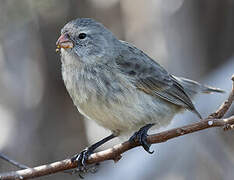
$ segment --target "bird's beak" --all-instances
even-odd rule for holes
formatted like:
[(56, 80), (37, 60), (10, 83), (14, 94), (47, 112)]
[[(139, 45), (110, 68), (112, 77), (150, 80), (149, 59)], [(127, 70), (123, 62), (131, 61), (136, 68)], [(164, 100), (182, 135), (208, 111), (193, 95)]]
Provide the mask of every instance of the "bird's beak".
[(67, 35), (62, 34), (59, 38), (56, 43), (57, 49), (56, 47), (56, 52), (58, 52), (61, 48), (68, 49), (73, 48), (73, 42), (67, 37), (65, 36)]

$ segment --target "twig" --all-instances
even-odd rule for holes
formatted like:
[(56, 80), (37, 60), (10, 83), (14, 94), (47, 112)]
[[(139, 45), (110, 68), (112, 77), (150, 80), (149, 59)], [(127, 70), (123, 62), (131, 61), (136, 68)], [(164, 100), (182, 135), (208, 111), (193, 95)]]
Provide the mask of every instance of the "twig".
[[(191, 133), (210, 128), (215, 127), (225, 127), (234, 128), (234, 116), (224, 119), (220, 119), (227, 111), (230, 107), (234, 99), (234, 85), (233, 85), (232, 91), (227, 99), (223, 105), (214, 113), (207, 118), (199, 122), (195, 123), (185, 126), (161, 132), (161, 133), (154, 134), (147, 137), (147, 141), (152, 144), (161, 143), (173, 138), (185, 135)], [(0, 180), (22, 179), (26, 179), (38, 177), (70, 169), (78, 167), (76, 162), (72, 163), (70, 159), (66, 159), (61, 161), (60, 161), (49, 164), (23, 170), (16, 171), (0, 174)], [(139, 146), (139, 142), (133, 142), (131, 143), (127, 141), (123, 143), (116, 145), (109, 149), (96, 153), (92, 154), (87, 161), (87, 164), (92, 164), (100, 162), (107, 160), (113, 160), (116, 162), (121, 158), (121, 154), (135, 147)], [(234, 75), (232, 78), (234, 84)]]
[(15, 161), (11, 159), (5, 155), (1, 153), (0, 154), (0, 158), (3, 159), (13, 165), (21, 169), (24, 169), (31, 168), (25, 165)]
[(210, 116), (209, 114), (209, 118), (218, 118), (218, 119), (223, 117), (228, 110), (232, 104), (232, 103), (234, 100), (234, 74), (233, 74), (231, 79), (233, 82), (232, 86), (232, 90), (228, 98), (219, 108), (216, 112), (211, 114)]

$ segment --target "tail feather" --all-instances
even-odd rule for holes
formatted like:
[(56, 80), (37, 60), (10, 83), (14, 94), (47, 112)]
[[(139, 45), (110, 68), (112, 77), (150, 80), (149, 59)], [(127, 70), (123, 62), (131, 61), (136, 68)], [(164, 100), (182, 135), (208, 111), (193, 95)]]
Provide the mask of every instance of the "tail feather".
[(225, 91), (221, 89), (212, 87), (210, 86), (202, 85), (200, 86), (203, 86), (202, 93), (210, 93), (214, 92), (221, 93), (225, 93)]
[(199, 119), (203, 119), (200, 113), (199, 113), (195, 108), (192, 112), (196, 114), (199, 118)]
[(221, 89), (217, 88), (204, 85), (201, 84), (195, 81), (188, 79), (180, 77), (173, 76), (183, 87), (186, 93), (191, 97), (193, 97), (195, 94), (200, 93), (211, 93), (215, 92), (220, 93), (224, 93), (225, 91)]

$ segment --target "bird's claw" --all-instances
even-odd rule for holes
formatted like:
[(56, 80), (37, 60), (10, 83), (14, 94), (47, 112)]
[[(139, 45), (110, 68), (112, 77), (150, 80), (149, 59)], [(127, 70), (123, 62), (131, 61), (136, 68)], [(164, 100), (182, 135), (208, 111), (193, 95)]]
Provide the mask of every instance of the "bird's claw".
[(147, 124), (147, 125), (141, 128), (140, 129), (140, 130), (136, 132), (131, 136), (129, 140), (130, 142), (134, 142), (138, 140), (140, 144), (144, 149), (146, 151), (151, 154), (155, 151), (150, 151), (150, 146), (152, 145), (147, 142), (147, 138), (148, 134), (147, 135), (148, 130), (155, 124)]
[(79, 167), (80, 166), (86, 167), (86, 162), (91, 154), (93, 153), (93, 150), (89, 148), (87, 148), (85, 149), (79, 153), (73, 156), (71, 159), (72, 162), (77, 162)]

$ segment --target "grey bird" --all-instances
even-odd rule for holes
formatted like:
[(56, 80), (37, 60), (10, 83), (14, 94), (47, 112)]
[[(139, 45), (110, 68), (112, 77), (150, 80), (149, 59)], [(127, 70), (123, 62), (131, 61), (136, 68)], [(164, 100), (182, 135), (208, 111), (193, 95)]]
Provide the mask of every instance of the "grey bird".
[(92, 145), (72, 158), (73, 161), (77, 161), (84, 166), (86, 161), (96, 148), (113, 138), (119, 136), (128, 135), (135, 132), (131, 137), (130, 141), (138, 140), (139, 142), (147, 152), (152, 153), (149, 149), (151, 145), (147, 143), (147, 130), (154, 125), (155, 128), (166, 126), (170, 123), (175, 114), (182, 112), (187, 109), (195, 113), (202, 120), (201, 116), (194, 106), (191, 99), (198, 93), (224, 92), (219, 89), (202, 85), (197, 82), (188, 79), (177, 77), (168, 73), (163, 67), (148, 56), (142, 51), (127, 42), (119, 40), (106, 28), (100, 23), (88, 18), (81, 18), (70, 21), (62, 28), (60, 36), (56, 44), (61, 53), (62, 69), (62, 75), (66, 88), (79, 112), (87, 118), (95, 121), (100, 125), (112, 132), (111, 135)]

